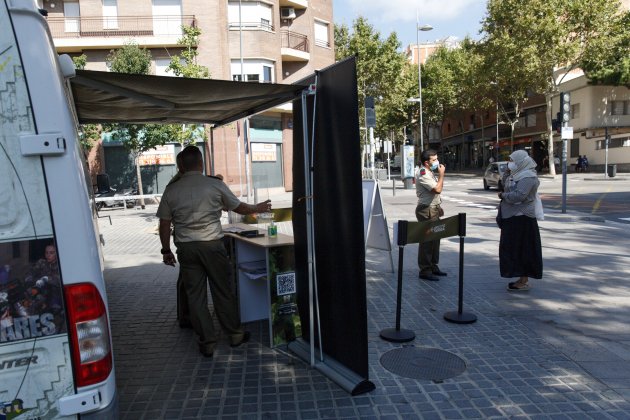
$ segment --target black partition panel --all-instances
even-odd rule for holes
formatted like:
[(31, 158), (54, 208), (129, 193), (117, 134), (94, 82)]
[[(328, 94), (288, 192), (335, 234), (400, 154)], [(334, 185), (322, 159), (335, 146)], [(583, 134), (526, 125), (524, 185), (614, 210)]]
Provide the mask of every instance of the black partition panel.
[[(310, 151), (313, 126), (315, 133), (313, 156), (313, 212), (315, 259), (317, 277), (323, 351), (358, 375), (368, 378), (367, 314), (361, 166), (361, 152), (357, 103), (356, 62), (354, 56), (317, 73), (317, 96), (306, 98), (309, 138), (307, 142)], [(305, 196), (304, 152), (302, 99), (293, 102), (293, 138), (294, 142), (293, 169), (294, 188), (293, 195), (293, 221), (299, 307), (304, 339), (309, 341), (309, 302), (306, 201)], [(300, 83), (315, 83), (315, 77)], [(317, 331), (315, 331), (316, 347), (319, 347)]]

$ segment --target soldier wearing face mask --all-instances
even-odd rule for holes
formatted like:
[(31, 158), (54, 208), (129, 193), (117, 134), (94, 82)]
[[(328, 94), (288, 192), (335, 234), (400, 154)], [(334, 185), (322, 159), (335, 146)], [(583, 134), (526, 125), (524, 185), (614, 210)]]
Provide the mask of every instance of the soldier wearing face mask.
[[(422, 152), (421, 157), (421, 165), (416, 171), (415, 177), (418, 202), (416, 209), (416, 217), (418, 221), (431, 221), (438, 220), (444, 213), (441, 207), (441, 198), (440, 194), (442, 193), (445, 170), (445, 166), (439, 163), (436, 150), (429, 149)], [(446, 276), (447, 273), (440, 271), (439, 265), (440, 240), (419, 243), (418, 257), (419, 275), (420, 279), (432, 281), (438, 281), (440, 276)]]

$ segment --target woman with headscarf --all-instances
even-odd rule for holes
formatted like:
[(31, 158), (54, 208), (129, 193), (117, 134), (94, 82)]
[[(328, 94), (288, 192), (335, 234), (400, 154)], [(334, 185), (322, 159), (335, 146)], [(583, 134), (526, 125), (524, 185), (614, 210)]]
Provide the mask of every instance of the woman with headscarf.
[(528, 278), (541, 279), (543, 270), (542, 251), (539, 229), (536, 216), (535, 207), (539, 182), (536, 171), (536, 162), (523, 150), (517, 150), (510, 155), (507, 171), (503, 178), (504, 191), (498, 194), (501, 200), (500, 209), (503, 221), (501, 229), (499, 252), (501, 277), (508, 278), (519, 277), (517, 281), (508, 283), (508, 291), (524, 291), (529, 290)]

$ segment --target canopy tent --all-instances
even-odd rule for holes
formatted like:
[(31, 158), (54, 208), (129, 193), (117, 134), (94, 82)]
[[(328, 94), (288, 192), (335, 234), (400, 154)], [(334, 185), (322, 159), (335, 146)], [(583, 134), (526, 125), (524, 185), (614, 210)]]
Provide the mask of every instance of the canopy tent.
[[(293, 100), (294, 137), (293, 162), (293, 177), (298, 181), (293, 205), (296, 266), (301, 324), (310, 337), (292, 342), (291, 350), (354, 396), (374, 389), (374, 384), (369, 381), (367, 312), (363, 223), (359, 125), (357, 104), (356, 59), (353, 57), (328, 67), (294, 85), (267, 84), (88, 71), (78, 71), (70, 81), (79, 123), (203, 123), (220, 126)], [(324, 263), (315, 269), (317, 259)], [(316, 350), (320, 353), (315, 361)]]
[(76, 70), (76, 77), (70, 79), (73, 97), (79, 122), (84, 123), (203, 123), (220, 126), (257, 113), (292, 100), (299, 96), (307, 86), (264, 83), (255, 83), (205, 79), (199, 79), (80, 70)]

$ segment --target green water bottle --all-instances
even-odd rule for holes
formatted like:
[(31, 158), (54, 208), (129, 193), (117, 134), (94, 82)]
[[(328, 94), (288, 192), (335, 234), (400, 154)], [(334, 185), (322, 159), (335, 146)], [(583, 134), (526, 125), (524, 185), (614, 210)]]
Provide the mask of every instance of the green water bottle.
[(272, 220), (268, 227), (268, 237), (271, 238), (276, 238), (277, 236), (277, 227), (274, 222), (273, 220)]

